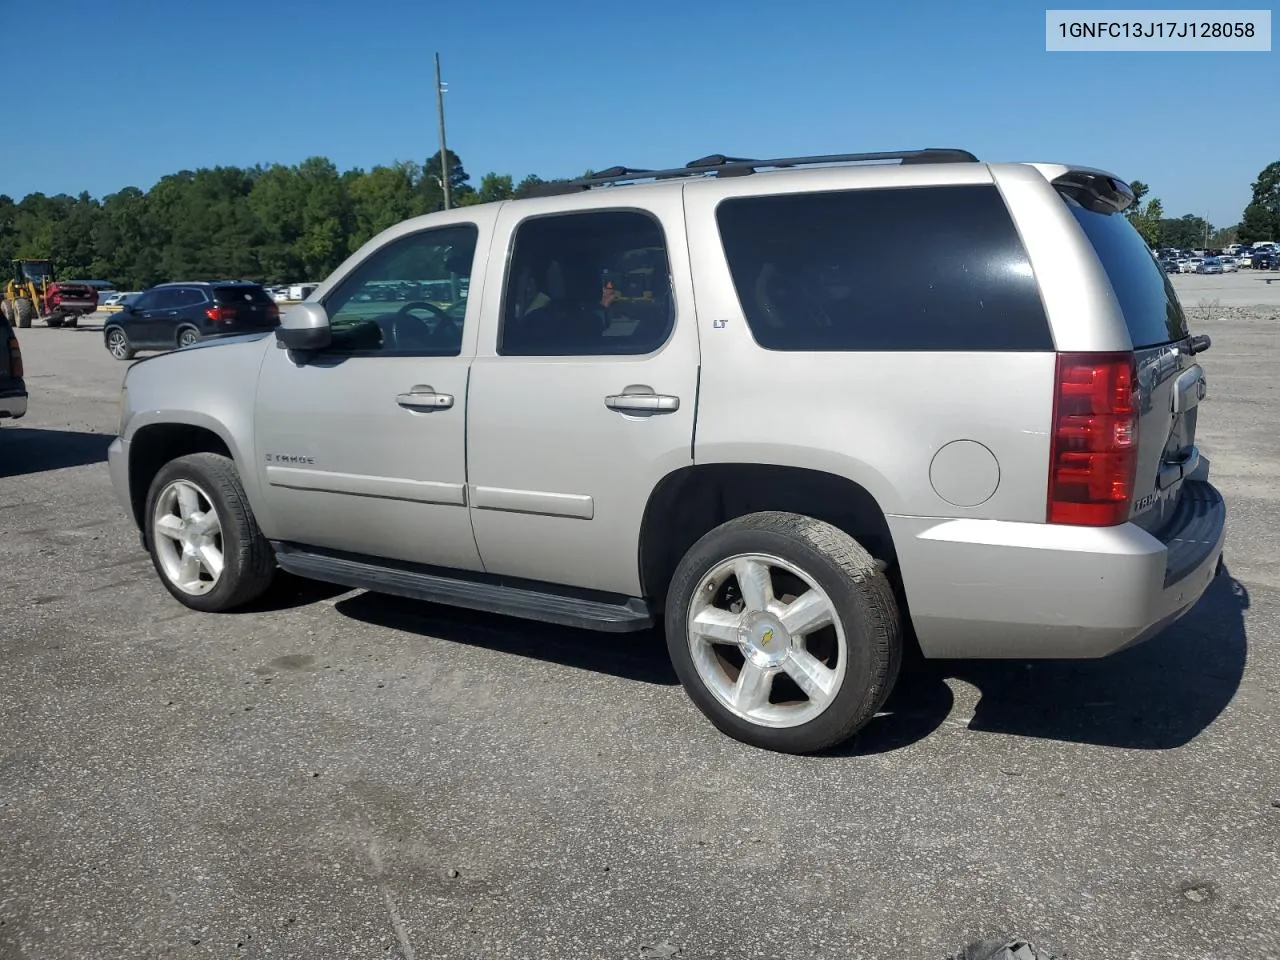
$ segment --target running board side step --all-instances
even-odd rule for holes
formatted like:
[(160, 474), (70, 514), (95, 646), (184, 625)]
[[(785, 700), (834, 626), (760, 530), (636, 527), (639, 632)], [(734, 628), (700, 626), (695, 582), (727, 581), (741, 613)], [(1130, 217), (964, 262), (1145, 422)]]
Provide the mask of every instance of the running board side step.
[(315, 552), (291, 544), (272, 542), (279, 568), (300, 577), (375, 592), (582, 629), (621, 633), (645, 630), (655, 625), (648, 605), (643, 599), (605, 596), (609, 599), (595, 599), (563, 593), (554, 586), (522, 581), (516, 586), (480, 575), (459, 577), (454, 571), (438, 571), (404, 565), (389, 565), (370, 558)]

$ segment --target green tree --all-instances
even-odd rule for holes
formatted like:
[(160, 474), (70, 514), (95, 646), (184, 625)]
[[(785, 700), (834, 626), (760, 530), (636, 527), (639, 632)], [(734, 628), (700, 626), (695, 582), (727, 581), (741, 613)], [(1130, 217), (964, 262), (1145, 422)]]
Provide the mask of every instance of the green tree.
[[(469, 184), (470, 177), (457, 154), (451, 148), (448, 152), (449, 160), (449, 184), (452, 204), (463, 205), (465, 199), (475, 191)], [(424, 195), (434, 198), (440, 206), (432, 206), (428, 212), (443, 208), (442, 169), (441, 155), (439, 150), (424, 163), (421, 181)]]
[(1130, 221), (1149, 246), (1154, 248), (1161, 243), (1161, 224), (1163, 216), (1162, 202), (1157, 198), (1153, 198), (1130, 216)]
[(490, 202), (508, 200), (514, 197), (515, 189), (512, 176), (489, 172), (482, 177), (476, 196), (480, 202)]
[(347, 248), (352, 252), (383, 230), (415, 215), (418, 211), (415, 184), (422, 175), (419, 166), (409, 161), (387, 166), (377, 166), (368, 172), (353, 171), (345, 176), (346, 189), (351, 201), (353, 229)]
[(1206, 230), (1212, 235), (1213, 227), (1200, 217), (1192, 214), (1188, 214), (1176, 219), (1164, 219), (1160, 221), (1160, 243), (1181, 249), (1199, 249), (1205, 242)]
[(1262, 170), (1252, 185), (1252, 199), (1245, 209), (1239, 228), (1239, 238), (1241, 242), (1251, 242), (1267, 240), (1280, 240), (1280, 161), (1275, 161)]

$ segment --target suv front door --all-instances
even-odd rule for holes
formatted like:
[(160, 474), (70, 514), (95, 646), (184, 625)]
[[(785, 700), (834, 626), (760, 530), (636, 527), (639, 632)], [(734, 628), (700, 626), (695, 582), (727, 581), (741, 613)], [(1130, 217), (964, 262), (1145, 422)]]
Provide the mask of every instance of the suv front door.
[(378, 292), (398, 282), (447, 280), (450, 292), (484, 264), (494, 213), (488, 209), (458, 215), (456, 223), (396, 235), (359, 259), (353, 269), (321, 299), (332, 323), (333, 341), (327, 349), (302, 358), (285, 349), (269, 348), (261, 369), (256, 410), (257, 459), (273, 538), (307, 546), (388, 559), (474, 570), (481, 569), (467, 508), (465, 443), (468, 367), (474, 348), (479, 305), (460, 296), (442, 302), (382, 300)]
[(643, 198), (622, 189), (503, 206), (498, 224), (488, 271), (480, 345), (472, 366), (468, 418), (468, 462), (473, 528), (487, 572), (634, 596), (641, 594), (637, 546), (648, 496), (666, 474), (691, 464), (699, 353), (681, 193), (675, 185), (670, 191), (648, 191)]

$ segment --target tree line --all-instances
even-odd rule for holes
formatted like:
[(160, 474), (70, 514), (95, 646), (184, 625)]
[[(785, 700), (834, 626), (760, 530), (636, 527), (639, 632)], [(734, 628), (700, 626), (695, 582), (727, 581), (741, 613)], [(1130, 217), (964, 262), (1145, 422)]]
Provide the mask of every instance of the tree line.
[[(0, 266), (15, 258), (51, 259), (59, 278), (109, 280), (122, 289), (140, 289), (170, 279), (244, 278), (273, 283), (323, 279), (350, 254), (383, 229), (414, 216), (443, 209), (442, 162), (439, 152), (422, 163), (402, 162), (340, 172), (330, 160), (316, 156), (295, 165), (204, 168), (167, 175), (146, 192), (131, 186), (104, 197), (32, 194), (18, 202), (0, 193)], [(1142, 181), (1131, 182), (1138, 199), (1127, 215), (1151, 245), (1193, 248), (1210, 245), (1280, 238), (1280, 164), (1279, 160), (1261, 171), (1239, 224), (1221, 230), (1192, 214), (1170, 219)], [(450, 200), (459, 206), (527, 196), (545, 180), (532, 174), (515, 183), (512, 176), (489, 172), (474, 186), (458, 155), (449, 150)]]
[(1145, 199), (1151, 189), (1140, 180), (1132, 180), (1130, 185), (1135, 195), (1135, 202), (1125, 214), (1152, 248), (1171, 247), (1182, 249), (1220, 248), (1231, 243), (1249, 243), (1268, 240), (1280, 240), (1280, 160), (1266, 166), (1251, 185), (1252, 195), (1238, 224), (1219, 228), (1200, 216), (1189, 213), (1177, 218), (1166, 218), (1160, 198)]
[[(142, 289), (165, 280), (234, 278), (276, 283), (321, 280), (376, 233), (403, 220), (444, 208), (440, 153), (423, 163), (403, 162), (341, 172), (329, 159), (315, 156), (295, 165), (203, 168), (166, 175), (147, 192), (131, 186), (104, 197), (32, 194), (18, 202), (0, 193), (0, 268), (6, 273), (13, 258), (51, 259), (58, 278), (108, 280), (122, 289)], [(459, 206), (526, 196), (545, 181), (533, 174), (516, 183), (512, 176), (488, 172), (474, 185), (459, 156), (449, 150), (449, 180), (452, 205)]]

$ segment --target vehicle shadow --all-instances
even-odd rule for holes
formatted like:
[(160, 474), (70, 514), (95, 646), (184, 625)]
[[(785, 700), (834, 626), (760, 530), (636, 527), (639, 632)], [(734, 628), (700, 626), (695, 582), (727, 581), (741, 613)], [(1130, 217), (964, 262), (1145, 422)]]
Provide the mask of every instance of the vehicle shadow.
[[(1195, 608), (1162, 634), (1129, 650), (1098, 660), (978, 661), (910, 661), (884, 707), (856, 737), (823, 756), (852, 757), (890, 752), (926, 739), (948, 720), (955, 706), (949, 678), (972, 684), (981, 694), (968, 730), (1129, 749), (1168, 750), (1187, 744), (1211, 724), (1236, 695), (1248, 657), (1244, 617), (1250, 603), (1247, 589), (1224, 567)], [(364, 623), (655, 685), (677, 685), (660, 629), (632, 634), (608, 634), (539, 623), (368, 592), (358, 592), (333, 605), (340, 614)], [(301, 580), (269, 602), (292, 606), (345, 593), (345, 589)]]
[(512, 618), (373, 593), (360, 593), (335, 603), (335, 608), (344, 615), (361, 622), (448, 641), (655, 685), (674, 685), (679, 682), (669, 661), (662, 633), (655, 629), (634, 633), (610, 634)]
[(1185, 745), (1207, 728), (1231, 701), (1241, 682), (1248, 655), (1244, 618), (1250, 602), (1247, 589), (1223, 567), (1195, 608), (1161, 635), (1113, 656), (1096, 660), (982, 661), (924, 661), (905, 675), (883, 711), (852, 741), (832, 753), (845, 756), (888, 752), (927, 736), (947, 719), (953, 708), (953, 695), (945, 680), (954, 679), (976, 686), (981, 695), (968, 730), (1129, 749), (1166, 750)]
[(259, 598), (235, 610), (232, 615), (258, 614), (283, 611), (308, 606), (350, 592), (352, 588), (296, 576), (279, 569), (269, 590)]
[(107, 450), (113, 438), (103, 434), (63, 430), (16, 427), (7, 425), (0, 427), (0, 478), (20, 476), (102, 462), (106, 460)]

